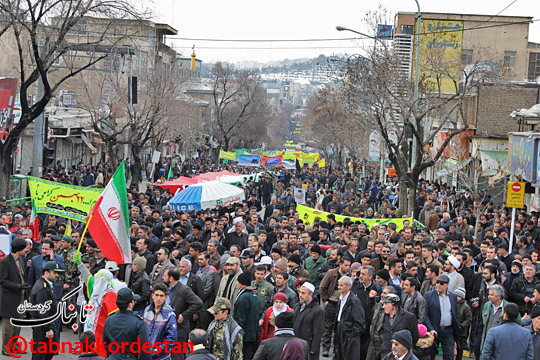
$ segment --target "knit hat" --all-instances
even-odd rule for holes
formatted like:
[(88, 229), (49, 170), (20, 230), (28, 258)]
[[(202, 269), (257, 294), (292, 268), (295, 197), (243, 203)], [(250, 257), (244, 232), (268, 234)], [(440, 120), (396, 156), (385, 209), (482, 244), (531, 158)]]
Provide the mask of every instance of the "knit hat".
[(357, 262), (353, 262), (355, 263), (352, 263), (350, 269), (351, 271), (356, 270), (360, 268), (361, 268), (361, 264)]
[(12, 241), (11, 246), (11, 252), (14, 253), (25, 249), (28, 244), (25, 239), (20, 238), (16, 238)]
[(392, 339), (395, 340), (406, 348), (411, 349), (413, 345), (413, 340), (411, 334), (409, 330), (403, 329), (393, 334)]
[(133, 265), (136, 265), (139, 269), (140, 270), (145, 270), (147, 262), (147, 259), (144, 257), (138, 256), (140, 257), (136, 257), (133, 261)]
[(390, 279), (390, 275), (388, 270), (386, 269), (382, 269), (378, 271), (376, 275), (388, 282)]
[(245, 271), (238, 276), (237, 281), (241, 284), (246, 286), (250, 286), (251, 284), (252, 277), (251, 272), (247, 271)]
[(294, 316), (292, 312), (282, 312), (284, 313), (280, 313), (275, 319), (274, 323), (276, 327), (280, 329), (287, 328), (293, 328), (294, 326)]
[(287, 261), (285, 259), (281, 258), (275, 264), (275, 268), (279, 269), (281, 271), (287, 271)]
[(522, 263), (518, 260), (514, 260), (513, 262), (512, 260), (512, 265), (517, 265), (519, 268), (521, 272), (522, 270)]
[(287, 295), (285, 293), (279, 292), (275, 294), (273, 298), (274, 301), (279, 300), (283, 302), (283, 303), (287, 303), (288, 299)]
[(465, 299), (466, 295), (466, 289), (462, 287), (460, 287), (456, 289), (455, 294), (463, 299)]
[(293, 254), (289, 256), (289, 262), (292, 262), (298, 265), (302, 265), (302, 261), (299, 255), (297, 254)]
[(321, 249), (319, 245), (317, 244), (315, 244), (311, 247), (310, 252), (315, 252), (319, 254), (320, 256), (321, 252)]
[(530, 315), (530, 318), (533, 319), (539, 316), (540, 316), (540, 307), (538, 306), (534, 306), (532, 311)]

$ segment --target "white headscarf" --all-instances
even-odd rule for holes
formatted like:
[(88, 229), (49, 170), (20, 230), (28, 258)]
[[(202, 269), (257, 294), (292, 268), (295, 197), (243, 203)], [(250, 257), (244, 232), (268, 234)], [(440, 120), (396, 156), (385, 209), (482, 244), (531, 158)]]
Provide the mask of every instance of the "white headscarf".
[(92, 293), (88, 304), (93, 306), (93, 310), (88, 312), (85, 327), (85, 331), (91, 328), (94, 332), (97, 324), (102, 303), (104, 297), (108, 292), (113, 291), (116, 293), (122, 288), (127, 287), (127, 285), (115, 278), (109, 270), (101, 269), (94, 276), (94, 284)]

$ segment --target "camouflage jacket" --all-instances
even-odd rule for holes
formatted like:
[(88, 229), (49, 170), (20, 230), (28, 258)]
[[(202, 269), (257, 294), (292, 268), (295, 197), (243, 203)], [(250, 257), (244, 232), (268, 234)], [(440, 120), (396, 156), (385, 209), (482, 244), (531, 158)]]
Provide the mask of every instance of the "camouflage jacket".
[(62, 279), (64, 284), (70, 285), (70, 290), (78, 286), (79, 280), (78, 276), (79, 272), (77, 266), (73, 260), (76, 250), (72, 248), (68, 250), (59, 248), (57, 251), (57, 255), (61, 256), (64, 260), (66, 271), (64, 275), (62, 275)]
[(243, 331), (230, 315), (225, 320), (219, 322), (215, 320), (211, 323), (208, 329), (210, 340), (210, 353), (219, 360), (243, 360)]

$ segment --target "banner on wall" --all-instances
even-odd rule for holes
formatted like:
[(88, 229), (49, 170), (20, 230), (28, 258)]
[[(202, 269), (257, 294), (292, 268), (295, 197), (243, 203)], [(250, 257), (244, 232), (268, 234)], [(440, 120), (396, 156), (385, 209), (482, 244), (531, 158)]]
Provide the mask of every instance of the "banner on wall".
[[(384, 225), (392, 223), (395, 223), (397, 228), (396, 230), (398, 232), (406, 226), (413, 224), (413, 217), (405, 218), (383, 219), (376, 219), (358, 218), (335, 214), (336, 222), (343, 222), (347, 217), (353, 222), (359, 221), (366, 224), (369, 229), (376, 224)], [(303, 205), (297, 205), (296, 210), (299, 214), (305, 225), (309, 225), (313, 224), (316, 217), (318, 217), (322, 220), (327, 221), (327, 217), (330, 213), (311, 208)], [(425, 226), (414, 219), (414, 223), (418, 228), (422, 228)]]
[(238, 165), (242, 166), (246, 166), (259, 167), (261, 164), (261, 156), (259, 155), (255, 155), (242, 154), (238, 155)]
[(37, 213), (42, 213), (54, 215), (86, 223), (86, 219), (92, 207), (99, 197), (102, 189), (82, 187), (49, 181), (29, 176), (27, 178), (32, 200), (34, 201)]

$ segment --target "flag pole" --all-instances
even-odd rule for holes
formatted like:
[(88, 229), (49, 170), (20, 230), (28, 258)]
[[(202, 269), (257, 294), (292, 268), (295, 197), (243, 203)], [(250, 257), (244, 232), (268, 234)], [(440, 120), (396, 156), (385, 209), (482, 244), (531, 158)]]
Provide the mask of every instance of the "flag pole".
[(90, 222), (92, 220), (93, 214), (91, 214), (87, 222), (80, 239), (76, 254), (75, 255), (75, 256), (79, 254), (80, 253), (80, 249), (86, 232)]

